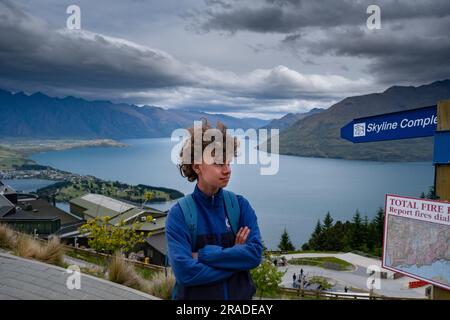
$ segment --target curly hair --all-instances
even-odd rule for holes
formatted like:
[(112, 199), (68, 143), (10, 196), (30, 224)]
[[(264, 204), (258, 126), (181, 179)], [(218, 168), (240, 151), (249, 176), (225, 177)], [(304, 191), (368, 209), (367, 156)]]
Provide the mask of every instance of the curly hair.
[[(177, 166), (180, 172), (181, 176), (186, 177), (191, 183), (199, 178), (193, 168), (193, 164), (198, 163), (202, 163), (203, 156), (206, 148), (213, 142), (215, 147), (215, 150), (223, 149), (222, 159), (228, 160), (232, 157), (236, 157), (239, 145), (239, 141), (234, 137), (227, 133), (227, 129), (224, 124), (219, 121), (216, 124), (216, 128), (212, 128), (207, 119), (202, 117), (202, 122), (201, 131), (195, 130), (195, 126), (187, 129), (190, 135), (184, 143), (179, 154), (181, 160)], [(201, 141), (201, 155), (195, 154), (195, 141)], [(219, 137), (223, 137), (217, 140), (215, 135), (211, 135), (211, 132), (219, 133)], [(213, 156), (215, 156), (213, 151)]]

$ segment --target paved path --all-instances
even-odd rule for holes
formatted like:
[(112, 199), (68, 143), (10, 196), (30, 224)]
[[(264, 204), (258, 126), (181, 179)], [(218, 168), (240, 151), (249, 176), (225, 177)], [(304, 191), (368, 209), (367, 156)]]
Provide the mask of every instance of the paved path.
[[(328, 257), (333, 256), (351, 263), (356, 266), (356, 270), (352, 271), (338, 271), (311, 266), (292, 265), (288, 263), (287, 267), (277, 267), (281, 271), (287, 271), (283, 278), (282, 286), (287, 287), (293, 287), (293, 274), (296, 273), (297, 277), (300, 272), (300, 268), (304, 270), (304, 274), (308, 277), (316, 275), (330, 278), (337, 281), (337, 288), (343, 290), (344, 286), (357, 288), (368, 291), (367, 282), (369, 276), (366, 272), (368, 266), (375, 265), (381, 268), (381, 260), (368, 258), (351, 253), (325, 254), (327, 253), (311, 253), (309, 254), (288, 254), (284, 255), (288, 261), (293, 258), (324, 257)], [(380, 279), (380, 289), (374, 289), (374, 293), (388, 296), (410, 298), (425, 298), (425, 287), (414, 289), (409, 289), (407, 284), (411, 281), (415, 281), (415, 279), (406, 276), (395, 280), (391, 279)], [(387, 271), (390, 276), (393, 272), (382, 268), (382, 271)]]
[(131, 288), (85, 274), (81, 274), (81, 288), (71, 290), (67, 288), (66, 284), (67, 280), (70, 275), (66, 269), (28, 259), (21, 258), (4, 252), (0, 252), (0, 300), (12, 299), (27, 300), (73, 300), (77, 299), (90, 300), (159, 300), (159, 298), (152, 296)]

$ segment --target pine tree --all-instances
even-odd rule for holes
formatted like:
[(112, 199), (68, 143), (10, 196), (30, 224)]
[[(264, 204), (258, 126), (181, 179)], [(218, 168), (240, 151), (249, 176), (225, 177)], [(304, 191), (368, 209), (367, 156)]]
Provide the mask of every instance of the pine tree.
[(429, 189), (429, 191), (426, 197), (428, 199), (439, 199), (439, 198), (436, 194), (434, 186), (431, 186)]
[(373, 221), (375, 234), (375, 247), (377, 247), (381, 248), (383, 240), (384, 226), (384, 209), (380, 207)]
[(322, 236), (323, 246), (322, 250), (333, 250), (334, 246), (335, 246), (334, 241), (333, 219), (332, 218), (329, 211), (327, 213), (323, 222), (323, 226), (322, 231), (323, 229)]
[(281, 237), (280, 243), (278, 246), (278, 248), (282, 251), (291, 251), (295, 250), (295, 248), (292, 243), (288, 234), (286, 228), (285, 228), (283, 233)]
[(314, 231), (311, 237), (310, 243), (310, 248), (314, 250), (323, 250), (324, 245), (323, 244), (323, 228), (321, 224), (320, 220), (318, 220)]
[(315, 229), (312, 236), (313, 238), (318, 236), (321, 235), (323, 229), (321, 223), (319, 219), (316, 225)]
[(324, 220), (323, 229), (325, 230), (329, 230), (333, 225), (333, 220), (330, 214), (330, 212), (327, 212), (327, 213)]
[(356, 210), (355, 214), (352, 219), (353, 225), (352, 229), (351, 244), (350, 244), (352, 249), (355, 250), (355, 249), (360, 250), (364, 243), (364, 226), (362, 221), (361, 216), (358, 210)]

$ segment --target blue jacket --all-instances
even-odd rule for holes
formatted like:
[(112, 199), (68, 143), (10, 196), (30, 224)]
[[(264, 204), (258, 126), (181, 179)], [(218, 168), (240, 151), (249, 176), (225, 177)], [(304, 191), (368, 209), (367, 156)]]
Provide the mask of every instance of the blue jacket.
[(192, 249), (189, 232), (185, 222), (183, 213), (178, 203), (171, 208), (166, 223), (166, 233), (168, 248), (168, 255), (177, 283), (176, 299), (220, 299), (224, 300), (233, 299), (251, 299), (256, 290), (250, 275), (249, 270), (258, 266), (261, 262), (263, 247), (255, 213), (249, 203), (244, 197), (237, 195), (240, 208), (240, 216), (239, 227), (249, 226), (250, 233), (245, 244), (235, 245), (235, 236), (227, 219), (223, 197), (223, 190), (221, 189), (213, 196), (206, 195), (196, 185), (193, 193), (193, 197), (197, 207), (198, 220), (197, 225), (197, 237), (194, 251), (198, 253), (198, 259), (192, 259)]

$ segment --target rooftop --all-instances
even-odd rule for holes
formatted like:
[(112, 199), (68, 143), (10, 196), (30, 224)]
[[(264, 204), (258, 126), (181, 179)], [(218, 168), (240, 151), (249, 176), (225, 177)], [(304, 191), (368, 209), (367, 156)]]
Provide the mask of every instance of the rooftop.
[(10, 202), (6, 197), (1, 194), (0, 195), (0, 219), (4, 216), (5, 216), (12, 212), (12, 210), (13, 212), (15, 207), (13, 203)]
[[(1, 217), (1, 220), (9, 220), (7, 221), (16, 220), (51, 220), (60, 219), (61, 225), (69, 224), (75, 222), (80, 221), (80, 219), (50, 204), (46, 201), (41, 199), (34, 199), (36, 200), (24, 201), (20, 201), (17, 206), (20, 208), (13, 213), (8, 214)], [(0, 194), (0, 200), (2, 197)]]
[(145, 241), (150, 245), (161, 253), (165, 255), (167, 255), (167, 250), (166, 241), (165, 232), (160, 233), (156, 234), (146, 238)]
[(27, 259), (22, 258), (0, 251), (0, 300), (106, 300), (160, 300), (159, 298), (146, 294), (143, 292), (102, 279), (81, 273), (80, 284), (80, 289), (69, 289), (66, 284), (69, 279), (70, 274), (63, 268)]
[(131, 209), (135, 207), (134, 206), (118, 200), (105, 196), (97, 194), (88, 194), (81, 197), (81, 199), (82, 199), (101, 206), (119, 213), (122, 213)]

